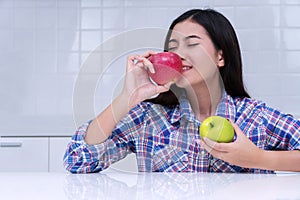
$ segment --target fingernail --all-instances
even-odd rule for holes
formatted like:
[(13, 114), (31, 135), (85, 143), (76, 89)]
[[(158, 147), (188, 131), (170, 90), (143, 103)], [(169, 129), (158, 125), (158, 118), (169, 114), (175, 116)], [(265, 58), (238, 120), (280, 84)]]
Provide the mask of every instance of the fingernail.
[(151, 68), (149, 69), (152, 74), (156, 73), (155, 72), (154, 68)]

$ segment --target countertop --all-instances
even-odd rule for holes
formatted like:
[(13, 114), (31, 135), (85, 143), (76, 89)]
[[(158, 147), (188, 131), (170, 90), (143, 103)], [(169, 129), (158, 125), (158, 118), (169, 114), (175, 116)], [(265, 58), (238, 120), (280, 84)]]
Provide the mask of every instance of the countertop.
[(256, 199), (300, 199), (300, 173), (282, 173), (269, 175), (265, 174), (232, 174), (210, 173), (129, 173), (113, 170), (107, 170), (100, 173), (90, 174), (50, 173), (40, 173), (36, 172), (30, 173), (0, 173), (0, 200), (21, 199), (28, 199), (32, 200), (37, 199), (55, 199), (59, 200), (68, 199), (72, 200), (79, 199), (116, 199), (120, 200), (131, 199), (196, 199)]

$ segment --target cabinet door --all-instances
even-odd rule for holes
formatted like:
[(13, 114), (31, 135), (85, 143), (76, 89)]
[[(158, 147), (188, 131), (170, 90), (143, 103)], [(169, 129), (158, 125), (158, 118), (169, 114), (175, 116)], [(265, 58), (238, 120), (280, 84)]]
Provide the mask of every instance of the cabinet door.
[(27, 172), (31, 171), (46, 172), (48, 171), (48, 138), (44, 137), (45, 138), (31, 137), (13, 137), (5, 138), (1, 137), (0, 140), (0, 172)]
[(63, 166), (63, 158), (67, 145), (71, 140), (71, 137), (50, 137), (49, 147), (49, 171), (52, 172), (66, 172), (66, 171)]

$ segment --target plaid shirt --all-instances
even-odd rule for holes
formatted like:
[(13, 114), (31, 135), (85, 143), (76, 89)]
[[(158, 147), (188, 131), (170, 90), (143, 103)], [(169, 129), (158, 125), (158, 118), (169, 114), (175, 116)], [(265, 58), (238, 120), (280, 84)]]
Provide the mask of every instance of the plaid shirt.
[[(74, 173), (79, 173), (98, 172), (107, 168), (113, 163), (125, 157), (130, 153), (136, 153), (138, 169), (141, 172), (235, 172), (258, 173), (273, 173), (273, 171), (258, 169), (252, 169), (239, 167), (214, 157), (210, 154), (194, 140), (200, 138), (199, 131), (199, 127), (201, 123), (194, 114), (188, 101), (185, 95), (182, 95), (179, 100), (179, 105), (175, 107), (171, 108), (147, 102), (143, 102), (139, 104), (130, 111), (126, 117), (119, 122), (112, 133), (106, 141), (100, 144), (94, 145), (89, 145), (85, 143), (84, 138), (88, 127), (91, 121), (84, 124), (75, 132), (64, 156), (64, 164), (67, 170)], [(247, 98), (232, 98), (224, 92), (222, 99), (217, 108), (216, 115), (224, 117), (235, 122), (252, 142), (260, 148), (267, 150), (300, 150), (300, 121), (267, 106), (262, 102)]]

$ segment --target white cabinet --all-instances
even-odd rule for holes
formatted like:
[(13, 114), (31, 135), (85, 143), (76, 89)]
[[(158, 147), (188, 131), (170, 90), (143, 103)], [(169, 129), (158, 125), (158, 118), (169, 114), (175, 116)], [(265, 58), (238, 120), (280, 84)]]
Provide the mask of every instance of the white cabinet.
[[(67, 172), (63, 166), (63, 158), (67, 145), (71, 140), (71, 136), (58, 137), (52, 136), (46, 137), (0, 137), (0, 172), (63, 172)], [(132, 172), (137, 172), (137, 164), (135, 154), (130, 154), (124, 159), (112, 165), (110, 168), (121, 171)]]
[(24, 172), (33, 171), (44, 172), (48, 171), (48, 137), (12, 137), (6, 138), (0, 137), (0, 171), (3, 172), (13, 172), (11, 171), (18, 172)]
[(0, 172), (52, 172), (62, 172), (66, 171), (63, 167), (63, 156), (67, 145), (71, 138), (72, 137), (64, 137), (0, 137)]
[(68, 143), (71, 141), (71, 137), (50, 137), (49, 140), (49, 171), (52, 172), (66, 172), (66, 171), (63, 166), (63, 157)]

